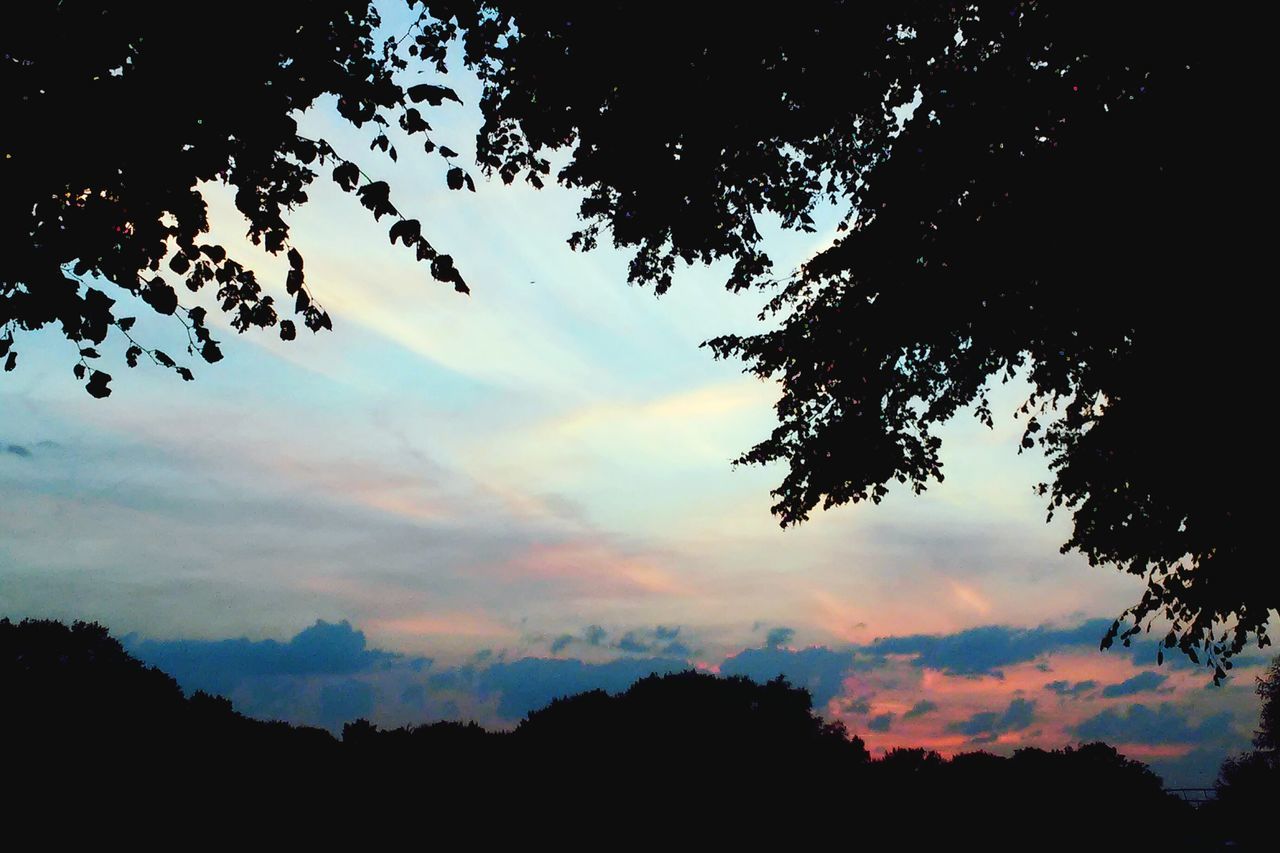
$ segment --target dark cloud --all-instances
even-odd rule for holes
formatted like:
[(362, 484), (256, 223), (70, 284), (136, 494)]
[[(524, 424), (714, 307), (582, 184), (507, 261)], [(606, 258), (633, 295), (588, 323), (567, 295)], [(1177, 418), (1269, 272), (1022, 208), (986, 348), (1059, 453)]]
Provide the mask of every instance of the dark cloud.
[(843, 709), (848, 713), (859, 715), (865, 715), (869, 714), (871, 709), (870, 703), (871, 695), (857, 697), (847, 702)]
[(629, 653), (640, 654), (649, 652), (652, 648), (649, 644), (643, 641), (638, 637), (636, 632), (632, 631), (626, 633), (615, 645), (619, 650)]
[(320, 692), (320, 720), (323, 725), (332, 728), (340, 727), (343, 723), (371, 716), (375, 706), (374, 691), (371, 685), (356, 679), (347, 679), (338, 683), (324, 686)]
[(820, 709), (842, 692), (845, 677), (854, 667), (853, 653), (836, 651), (825, 647), (815, 647), (794, 651), (774, 646), (745, 650), (724, 660), (720, 668), (721, 674), (746, 676), (758, 682), (766, 682), (783, 674), (792, 685), (806, 688), (810, 693), (816, 706)]
[(573, 636), (569, 634), (564, 634), (555, 638), (550, 645), (550, 651), (553, 655), (558, 653), (569, 646), (574, 640)]
[(426, 702), (426, 690), (424, 684), (415, 682), (407, 685), (402, 689), (400, 696), (400, 701), (406, 705), (417, 706), (423, 706)]
[(770, 648), (775, 648), (789, 644), (794, 637), (795, 632), (794, 629), (787, 627), (777, 627), (770, 630), (766, 636), (765, 645)]
[(887, 732), (890, 730), (894, 716), (890, 711), (873, 717), (869, 720), (866, 725), (869, 730), (877, 732)]
[(935, 703), (927, 700), (921, 700), (903, 715), (903, 719), (910, 719), (920, 717), (938, 710), (939, 706)]
[(1230, 727), (1231, 714), (1225, 711), (1206, 718), (1198, 724), (1192, 724), (1186, 711), (1168, 703), (1162, 703), (1156, 710), (1142, 704), (1132, 704), (1122, 712), (1113, 707), (1083, 721), (1071, 731), (1082, 740), (1101, 740), (1114, 744), (1140, 743), (1157, 744), (1195, 743), (1221, 738)]
[(1086, 680), (1073, 683), (1066, 680), (1059, 680), (1045, 684), (1045, 688), (1061, 696), (1072, 698), (1078, 698), (1098, 687), (1098, 682), (1094, 680)]
[(9, 444), (4, 448), (6, 453), (23, 458), (28, 458), (32, 456), (32, 454), (30, 450), (24, 446), (15, 444)]
[(681, 630), (679, 626), (671, 627), (659, 625), (654, 629), (654, 634), (657, 639), (667, 641), (675, 640), (679, 634)]
[(678, 657), (686, 659), (692, 657), (692, 652), (690, 648), (683, 643), (678, 641), (672, 641), (661, 649), (662, 655), (668, 657)]
[(589, 645), (596, 646), (600, 645), (607, 636), (607, 632), (599, 625), (589, 625), (584, 630), (583, 638)]
[(246, 638), (213, 641), (199, 640), (140, 640), (132, 636), (125, 637), (123, 643), (132, 654), (172, 675), (186, 691), (203, 690), (228, 696), (242, 681), (266, 677), (353, 674), (404, 660), (400, 654), (368, 649), (364, 632), (355, 629), (345, 620), (335, 624), (320, 620), (283, 643), (274, 640), (252, 641)]
[(514, 721), (547, 704), (553, 699), (595, 689), (602, 689), (608, 692), (620, 692), (636, 681), (654, 673), (680, 672), (689, 668), (687, 661), (671, 658), (622, 658), (605, 663), (591, 664), (573, 659), (526, 658), (510, 662), (496, 664), (480, 670), (474, 670), (454, 680), (452, 686), (470, 686), (481, 698), (498, 697), (498, 711), (503, 718)]
[(1246, 751), (1250, 745), (1248, 738), (1237, 737), (1233, 739), (1225, 738), (1217, 744), (1197, 747), (1182, 756), (1173, 758), (1154, 757), (1145, 762), (1159, 775), (1166, 786), (1171, 788), (1184, 787), (1211, 787), (1217, 777), (1225, 755), (1237, 754)]
[(1149, 671), (1138, 674), (1119, 683), (1107, 685), (1102, 689), (1102, 696), (1108, 698), (1122, 697), (1144, 692), (1156, 690), (1167, 680), (1168, 676)]
[(971, 737), (977, 742), (991, 742), (1001, 733), (1021, 730), (1029, 727), (1035, 718), (1035, 701), (1015, 697), (1004, 712), (989, 711), (977, 713), (965, 720), (953, 722), (947, 725), (947, 731), (960, 733)]
[(1097, 646), (1110, 624), (1109, 619), (1090, 620), (1075, 628), (1063, 629), (1046, 628), (1022, 629), (999, 626), (985, 626), (947, 635), (914, 635), (882, 638), (873, 642), (867, 649), (882, 654), (913, 655), (915, 665), (942, 671), (952, 675), (1000, 675), (1000, 667), (1031, 661), (1042, 654), (1059, 648), (1079, 646)]

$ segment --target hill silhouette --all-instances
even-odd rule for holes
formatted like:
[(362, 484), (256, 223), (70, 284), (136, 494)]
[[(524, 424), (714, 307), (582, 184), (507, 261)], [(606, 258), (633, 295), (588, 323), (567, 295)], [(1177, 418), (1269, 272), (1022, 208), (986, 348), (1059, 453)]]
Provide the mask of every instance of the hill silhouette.
[(131, 831), (172, 833), (254, 826), (259, 838), (369, 839), (389, 829), (472, 834), (472, 842), (615, 843), (797, 844), (829, 839), (892, 849), (931, 849), (965, 839), (988, 849), (1072, 849), (1124, 841), (1163, 850), (1207, 849), (1193, 810), (1165, 792), (1152, 771), (1100, 742), (1058, 750), (1020, 749), (1010, 758), (979, 752), (947, 759), (924, 749), (900, 749), (873, 761), (859, 738), (814, 714), (809, 694), (780, 678), (764, 684), (692, 671), (644, 678), (617, 695), (595, 690), (555, 700), (506, 733), (451, 721), (386, 730), (360, 719), (345, 725), (340, 740), (322, 730), (251, 719), (236, 712), (228, 700), (199, 692), (186, 697), (172, 677), (131, 657), (102, 625), (0, 620), (0, 735), (8, 779), (16, 785), (10, 813), (49, 828), (75, 814), (74, 826), (89, 829), (131, 814), (147, 817)]

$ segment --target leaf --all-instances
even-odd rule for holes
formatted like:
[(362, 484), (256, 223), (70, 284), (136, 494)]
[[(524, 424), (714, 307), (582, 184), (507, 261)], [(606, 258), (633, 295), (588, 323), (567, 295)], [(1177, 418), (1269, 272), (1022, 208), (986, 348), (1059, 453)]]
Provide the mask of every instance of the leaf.
[(296, 339), (296, 327), (292, 320), (281, 320), (280, 327), (280, 339), (287, 341)]
[(216, 342), (211, 339), (206, 339), (201, 349), (201, 357), (208, 363), (215, 363), (223, 358), (223, 356)]
[(316, 146), (308, 140), (303, 140), (299, 139), (294, 147), (294, 153), (300, 162), (307, 164), (311, 163), (316, 157), (318, 152)]
[(458, 167), (454, 167), (449, 169), (446, 176), (448, 185), (451, 190), (461, 190), (464, 184), (464, 171)]
[(73, 373), (77, 379), (83, 379), (87, 369), (85, 365), (81, 363), (77, 363), (73, 368)]
[(7, 356), (5, 363), (4, 370), (8, 372), (15, 370), (17, 359), (17, 351), (10, 351)]
[(108, 374), (94, 369), (85, 388), (89, 394), (99, 399), (107, 397), (111, 394), (111, 389), (107, 386), (112, 377)]
[(402, 129), (408, 133), (422, 132), (431, 130), (431, 126), (423, 118), (418, 109), (412, 107), (407, 109), (400, 118), (399, 122)]
[(130, 330), (136, 321), (136, 317), (125, 317), (119, 319), (116, 324), (121, 330), (126, 332)]
[(462, 293), (469, 293), (469, 289), (460, 274), (454, 266), (452, 256), (445, 254), (438, 254), (431, 260), (431, 269), (433, 276), (439, 281), (453, 284), (456, 291)]
[(393, 246), (399, 239), (406, 246), (410, 246), (418, 240), (420, 235), (420, 222), (414, 218), (407, 220), (401, 220), (392, 225), (389, 231), (390, 242)]
[(186, 381), (194, 381), (194, 374), (186, 367), (177, 367), (176, 372)]
[(287, 257), (291, 268), (299, 272), (303, 271), (304, 261), (303, 257), (295, 247), (288, 250)]
[(138, 357), (144, 353), (141, 347), (137, 345), (131, 345), (126, 351), (125, 357), (127, 365), (132, 368), (136, 367), (138, 362)]
[(419, 103), (425, 100), (432, 106), (440, 106), (446, 98), (461, 104), (463, 103), (454, 91), (447, 87), (428, 84), (420, 84), (409, 88), (405, 92), (414, 103)]
[(333, 170), (333, 180), (345, 191), (349, 192), (357, 186), (360, 176), (359, 168), (353, 163), (348, 161), (340, 164)]
[(143, 300), (160, 314), (171, 315), (175, 313), (178, 303), (176, 291), (160, 278), (156, 277), (152, 279), (142, 293)]
[(440, 152), (441, 156), (447, 159), (451, 159), (458, 156), (458, 153), (446, 146), (440, 146)]
[(152, 357), (162, 366), (171, 368), (175, 366), (175, 363), (168, 355), (161, 351), (156, 350), (152, 353)]
[(394, 214), (395, 210), (389, 201), (389, 185), (384, 181), (378, 181), (367, 184), (359, 189), (358, 193), (362, 205), (374, 213), (375, 220), (380, 219), (383, 214)]

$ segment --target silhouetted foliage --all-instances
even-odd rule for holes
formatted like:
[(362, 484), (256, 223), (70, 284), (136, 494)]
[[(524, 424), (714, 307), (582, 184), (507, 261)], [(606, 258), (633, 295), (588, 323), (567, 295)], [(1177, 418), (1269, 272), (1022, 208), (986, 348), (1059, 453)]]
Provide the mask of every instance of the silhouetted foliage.
[(808, 693), (777, 679), (766, 684), (693, 672), (649, 676), (616, 695), (595, 691), (564, 698), (528, 715), (513, 732), (489, 732), (476, 725), (447, 722), (385, 730), (362, 719), (346, 724), (340, 742), (324, 731), (245, 719), (225, 699), (198, 693), (186, 699), (171, 678), (136, 661), (98, 625), (0, 620), (0, 743), (8, 776), (27, 783), (5, 804), (22, 822), (71, 813), (90, 832), (130, 812), (149, 816), (134, 832), (189, 832), (195, 827), (300, 835), (364, 837), (384, 826), (474, 833), (486, 839), (635, 840), (747, 844), (817, 842), (834, 834), (865, 845), (919, 849), (960, 839), (980, 842), (982, 849), (1064, 849), (1097, 844), (1125, 825), (1167, 850), (1193, 849), (1196, 831), (1186, 804), (1163, 793), (1155, 774), (1101, 743), (1050, 752), (1023, 748), (1009, 758), (976, 752), (946, 760), (927, 750), (898, 749), (873, 762), (859, 739), (813, 715)]
[(1252, 845), (1254, 849), (1270, 849), (1275, 846), (1276, 832), (1272, 810), (1280, 799), (1280, 656), (1272, 661), (1265, 674), (1257, 679), (1256, 691), (1262, 700), (1259, 727), (1255, 734), (1253, 751), (1228, 759), (1222, 766), (1217, 784), (1217, 800), (1206, 808), (1207, 816), (1219, 826), (1221, 833), (1235, 841)]
[[(452, 90), (427, 82), (403, 88), (392, 76), (411, 60), (442, 72), (447, 42), (461, 33), (465, 60), (483, 79), (479, 164), (489, 173), (541, 187), (550, 177), (549, 149), (570, 149), (556, 182), (586, 192), (572, 246), (590, 250), (607, 230), (615, 245), (633, 250), (630, 280), (669, 288), (677, 261), (730, 263), (729, 288), (768, 287), (774, 330), (707, 341), (716, 356), (742, 358), (753, 374), (782, 381), (778, 428), (738, 461), (789, 464), (774, 509), (784, 525), (804, 521), (814, 508), (883, 498), (895, 480), (918, 492), (943, 476), (937, 428), (969, 405), (990, 425), (989, 385), (1024, 372), (1032, 382), (1021, 446), (1046, 452), (1055, 479), (1038, 487), (1053, 511), (1074, 513), (1068, 548), (1145, 578), (1148, 590), (1103, 639), (1125, 642), (1160, 617), (1171, 625), (1161, 644), (1213, 665), (1218, 680), (1252, 633), (1264, 647), (1269, 610), (1280, 603), (1280, 580), (1258, 559), (1255, 445), (1242, 435), (1264, 361), (1262, 312), (1250, 310), (1252, 267), (1262, 221), (1251, 214), (1265, 50), (1239, 15), (1142, 4), (824, 2), (747, 16), (710, 4), (663, 8), (618, 0), (587, 4), (447, 0), (411, 5), (419, 16), (403, 37), (374, 45), (375, 10), (366, 4), (310, 4), (273, 19), (240, 2), (192, 22), (137, 6), (43, 2), (6, 31), (3, 84), (12, 133), (5, 152), (4, 259), (0, 264), (0, 357), (14, 367), (13, 331), (57, 322), (79, 350), (75, 372), (94, 396), (109, 394), (109, 375), (89, 365), (112, 326), (127, 337), (133, 318), (114, 316), (112, 296), (77, 279), (91, 273), (187, 324), (191, 353), (220, 359), (200, 308), (185, 310), (159, 273), (162, 260), (195, 291), (213, 281), (236, 329), (276, 324), (278, 311), (251, 271), (197, 239), (206, 227), (200, 180), (232, 184), (253, 239), (291, 259), (286, 289), (310, 329), (331, 325), (308, 293), (283, 213), (304, 201), (316, 161), (378, 217), (392, 215), (391, 240), (413, 246), (437, 278), (466, 289), (449, 256), (438, 253), (390, 201), (389, 190), (323, 141), (299, 137), (293, 114), (327, 95), (391, 157), (388, 113), (411, 135), (431, 130), (416, 105), (457, 99)], [(805, 232), (825, 202), (840, 207), (842, 235), (791, 274), (775, 275), (756, 221), (764, 214)], [(190, 369), (130, 339), (129, 365), (143, 355), (190, 378)], [(65, 127), (69, 116), (88, 128), (128, 128), (84, 142)], [(192, 42), (233, 49), (235, 62), (210, 63)], [(474, 184), (456, 165), (444, 177), (455, 190)]]
[[(505, 25), (468, 33), (468, 55), (486, 79), (479, 156), (485, 170), (542, 186), (550, 149), (569, 149), (557, 182), (586, 192), (572, 246), (590, 250), (605, 232), (634, 254), (629, 277), (664, 292), (679, 261), (730, 262), (729, 288), (763, 287), (774, 294), (763, 314), (777, 329), (707, 341), (717, 357), (741, 357), (752, 374), (782, 382), (776, 430), (737, 461), (789, 464), (773, 509), (784, 526), (804, 521), (815, 508), (883, 498), (895, 480), (918, 492), (943, 476), (937, 427), (968, 406), (991, 426), (990, 383), (1024, 373), (1032, 382), (1021, 449), (1041, 448), (1048, 456), (1054, 482), (1039, 485), (1051, 512), (1072, 511), (1075, 531), (1064, 547), (1146, 578), (1147, 592), (1105, 636), (1104, 648), (1163, 617), (1171, 627), (1161, 646), (1208, 657), (1218, 679), (1251, 633), (1265, 646), (1268, 610), (1280, 604), (1280, 583), (1250, 543), (1259, 518), (1251, 491), (1260, 469), (1247, 423), (1265, 359), (1263, 319), (1252, 306), (1253, 263), (1263, 239), (1253, 205), (1267, 52), (1238, 14), (1146, 3), (818, 3), (741, 16), (709, 3), (659, 11), (638, 3), (530, 4), (498, 1), (483, 4), (515, 34), (486, 42)], [(763, 213), (804, 232), (823, 203), (839, 207), (841, 235), (793, 272), (776, 276), (756, 222)]]
[[(307, 201), (309, 184), (325, 171), (377, 218), (390, 217), (389, 239), (411, 248), (437, 279), (468, 291), (450, 256), (434, 249), (419, 224), (391, 202), (389, 184), (368, 176), (347, 153), (298, 133), (297, 116), (323, 99), (336, 99), (337, 112), (353, 126), (370, 130), (371, 147), (398, 159), (386, 132), (393, 124), (450, 163), (446, 181), (451, 188), (474, 187), (447, 147), (437, 147), (422, 111), (458, 97), (451, 89), (425, 81), (405, 87), (395, 77), (411, 54), (424, 69), (444, 73), (444, 51), (455, 27), (430, 19), (422, 9), (409, 31), (378, 46), (373, 38), (381, 17), (370, 2), (302, 3), (279, 15), (264, 15), (261, 3), (220, 3), (209, 13), (183, 7), (161, 11), (146, 4), (43, 1), (24, 5), (4, 28), (0, 81), (7, 132), (0, 167), (5, 190), (0, 206), (0, 357), (9, 371), (17, 365), (16, 333), (56, 324), (76, 348), (74, 374), (96, 398), (110, 394), (110, 374), (94, 367), (100, 345), (112, 331), (128, 340), (126, 363), (133, 368), (143, 356), (189, 380), (194, 374), (169, 354), (133, 339), (134, 318), (117, 314), (118, 289), (141, 298), (155, 313), (174, 316), (185, 327), (189, 354), (212, 364), (223, 356), (207, 325), (205, 308), (183, 306), (175, 281), (194, 294), (211, 286), (235, 330), (275, 326), (286, 341), (296, 336), (296, 324), (281, 315), (292, 310), (312, 332), (331, 328), (331, 320), (305, 284), (304, 258), (291, 243), (287, 213)], [(235, 189), (235, 205), (248, 222), (248, 238), (273, 254), (286, 253), (291, 268), (281, 288), (266, 285), (221, 246), (200, 241), (209, 228), (201, 182), (220, 182)], [(272, 293), (287, 295), (282, 309)]]
[(1280, 759), (1280, 656), (1271, 661), (1264, 675), (1257, 679), (1256, 692), (1262, 700), (1262, 706), (1260, 714), (1259, 727), (1255, 734), (1254, 745), (1258, 750), (1266, 752)]

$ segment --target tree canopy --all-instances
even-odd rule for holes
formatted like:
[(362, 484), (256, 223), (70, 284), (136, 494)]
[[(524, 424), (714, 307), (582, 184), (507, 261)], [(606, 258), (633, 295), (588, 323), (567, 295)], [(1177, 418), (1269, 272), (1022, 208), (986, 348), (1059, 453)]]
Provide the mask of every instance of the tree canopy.
[(1097, 841), (1100, 827), (1140, 827), (1144, 837), (1170, 850), (1206, 849), (1204, 828), (1188, 806), (1165, 792), (1153, 771), (1101, 742), (1050, 751), (1023, 747), (1007, 758), (979, 751), (946, 758), (926, 749), (898, 749), (872, 761), (861, 740), (813, 713), (809, 694), (780, 678), (767, 683), (690, 671), (647, 676), (616, 695), (596, 690), (555, 700), (504, 733), (454, 721), (386, 729), (362, 719), (344, 725), (340, 740), (325, 731), (243, 717), (226, 698), (199, 693), (186, 698), (173, 678), (136, 660), (99, 625), (0, 620), (0, 742), (11, 787), (7, 814), (47, 828), (53, 820), (98, 831), (127, 815), (131, 832), (167, 835), (233, 825), (241, 836), (278, 830), (294, 841), (310, 830), (330, 840), (344, 830), (368, 843), (371, 814), (404, 834), (447, 822), (473, 834), (527, 841), (531, 832), (597, 843), (612, 833), (664, 844), (679, 836), (710, 844), (825, 840), (844, 833), (881, 848), (934, 849), (967, 837), (988, 850), (1025, 850), (1030, 839), (1043, 849), (1077, 849)]
[[(113, 314), (113, 297), (79, 277), (120, 287), (188, 326), (191, 353), (218, 360), (201, 308), (181, 309), (169, 272), (194, 292), (212, 283), (235, 328), (279, 325), (282, 338), (297, 334), (252, 272), (198, 237), (208, 229), (199, 181), (230, 183), (253, 240), (291, 259), (285, 290), (308, 328), (328, 328), (329, 316), (311, 299), (285, 217), (323, 166), (429, 265), (435, 277), (466, 291), (461, 274), (390, 201), (389, 190), (325, 142), (298, 136), (295, 113), (328, 96), (351, 124), (372, 127), (372, 146), (397, 157), (384, 131), (394, 121), (452, 164), (417, 106), (457, 98), (447, 87), (396, 82), (410, 63), (441, 72), (454, 35), (484, 85), (478, 166), (505, 182), (556, 183), (585, 192), (573, 248), (592, 249), (604, 238), (631, 252), (630, 281), (666, 291), (679, 263), (727, 261), (730, 289), (765, 288), (771, 331), (708, 340), (712, 352), (782, 386), (776, 429), (737, 461), (787, 464), (773, 507), (783, 526), (803, 522), (814, 509), (883, 498), (894, 481), (919, 492), (944, 476), (938, 427), (968, 408), (992, 425), (991, 382), (1030, 378), (1021, 448), (1045, 452), (1054, 478), (1038, 486), (1052, 513), (1071, 512), (1074, 532), (1063, 548), (1145, 578), (1147, 591), (1103, 640), (1129, 642), (1158, 618), (1170, 626), (1160, 646), (1207, 658), (1219, 679), (1251, 634), (1263, 645), (1280, 582), (1259, 560), (1256, 439), (1263, 346), (1262, 313), (1251, 308), (1262, 220), (1253, 213), (1264, 52), (1248, 20), (1148, 4), (828, 2), (747, 14), (718, 5), (565, 4), (451, 0), (410, 4), (420, 16), (405, 34), (375, 45), (378, 12), (366, 3), (309, 4), (276, 21), (237, 4), (191, 25), (179, 17), (94, 3), (45, 4), (5, 34), (4, 95), (13, 127), (4, 157), (6, 249), (0, 271), (0, 355), (15, 367), (14, 332), (56, 323), (78, 349), (75, 371), (95, 397), (109, 393), (109, 376), (86, 362), (111, 329), (127, 336), (133, 320)], [(822, 206), (836, 204), (843, 217), (831, 243), (794, 271), (773, 268), (757, 220), (767, 214), (788, 228), (811, 231)], [(192, 377), (169, 356), (131, 341), (129, 364), (143, 355)], [(235, 62), (210, 63), (194, 44), (234, 47)], [(87, 127), (128, 129), (89, 137), (67, 131), (69, 116)], [(474, 186), (459, 165), (445, 175), (453, 189)], [(567, 163), (552, 177), (549, 155), (563, 148)]]
[[(604, 233), (633, 253), (630, 280), (666, 290), (678, 262), (730, 260), (729, 288), (765, 287), (774, 330), (707, 341), (716, 356), (741, 358), (750, 372), (782, 383), (777, 429), (737, 461), (788, 465), (773, 509), (784, 526), (804, 521), (814, 509), (883, 498), (895, 480), (918, 492), (944, 477), (937, 427), (969, 407), (991, 426), (990, 383), (1024, 374), (1031, 384), (1021, 448), (1046, 453), (1054, 479), (1037, 487), (1050, 512), (1072, 512), (1075, 531), (1064, 547), (1145, 578), (1148, 590), (1103, 639), (1125, 642), (1161, 616), (1170, 625), (1161, 647), (1205, 653), (1218, 679), (1252, 633), (1265, 646), (1269, 611), (1280, 603), (1280, 584), (1255, 551), (1257, 449), (1242, 436), (1259, 383), (1264, 338), (1259, 315), (1248, 309), (1262, 223), (1252, 214), (1264, 53), (1237, 19), (1148, 4), (972, 3), (963, 5), (831, 2), (757, 15), (731, 15), (711, 4), (663, 14), (624, 1), (565, 7), (497, 3), (496, 14), (513, 14), (516, 36), (470, 49), (487, 80), (480, 164), (508, 181), (522, 171), (537, 184), (549, 149), (570, 148), (558, 182), (587, 192), (572, 245), (590, 249)], [(822, 204), (835, 204), (845, 214), (832, 243), (794, 271), (774, 271), (755, 221), (771, 213), (786, 227), (809, 231)]]
[[(75, 345), (74, 372), (95, 398), (110, 395), (110, 374), (95, 368), (98, 347), (111, 332), (128, 338), (128, 366), (144, 357), (191, 380), (191, 369), (130, 335), (136, 317), (117, 315), (120, 290), (139, 297), (156, 313), (174, 316), (186, 329), (188, 355), (213, 363), (223, 356), (207, 325), (207, 309), (182, 306), (176, 282), (193, 294), (211, 286), (236, 331), (277, 326), (283, 339), (296, 337), (293, 313), (312, 331), (331, 328), (331, 319), (306, 287), (303, 255), (290, 244), (288, 213), (308, 200), (308, 187), (324, 170), (377, 218), (390, 218), (389, 238), (412, 249), (436, 279), (468, 291), (451, 258), (428, 243), (418, 219), (409, 218), (391, 201), (389, 184), (369, 177), (346, 152), (300, 134), (296, 117), (322, 99), (333, 99), (339, 116), (370, 133), (370, 148), (398, 158), (386, 132), (393, 122), (431, 153), (451, 163), (444, 177), (453, 189), (474, 185), (447, 146), (437, 145), (422, 110), (458, 98), (450, 88), (426, 82), (404, 87), (396, 76), (411, 57), (429, 71), (443, 73), (445, 47), (456, 27), (420, 16), (407, 33), (376, 44), (379, 12), (370, 2), (305, 3), (283, 15), (262, 15), (260, 5), (234, 1), (207, 15), (161, 14), (146, 5), (87, 2), (35, 3), (4, 29), (0, 77), (8, 132), (0, 165), (6, 190), (0, 209), (5, 249), (0, 264), (0, 355), (9, 371), (17, 366), (19, 333), (54, 324)], [(287, 253), (290, 269), (282, 288), (268, 287), (223, 247), (200, 240), (210, 228), (201, 183), (220, 182), (235, 190), (235, 205), (248, 222), (248, 239), (274, 254)]]

